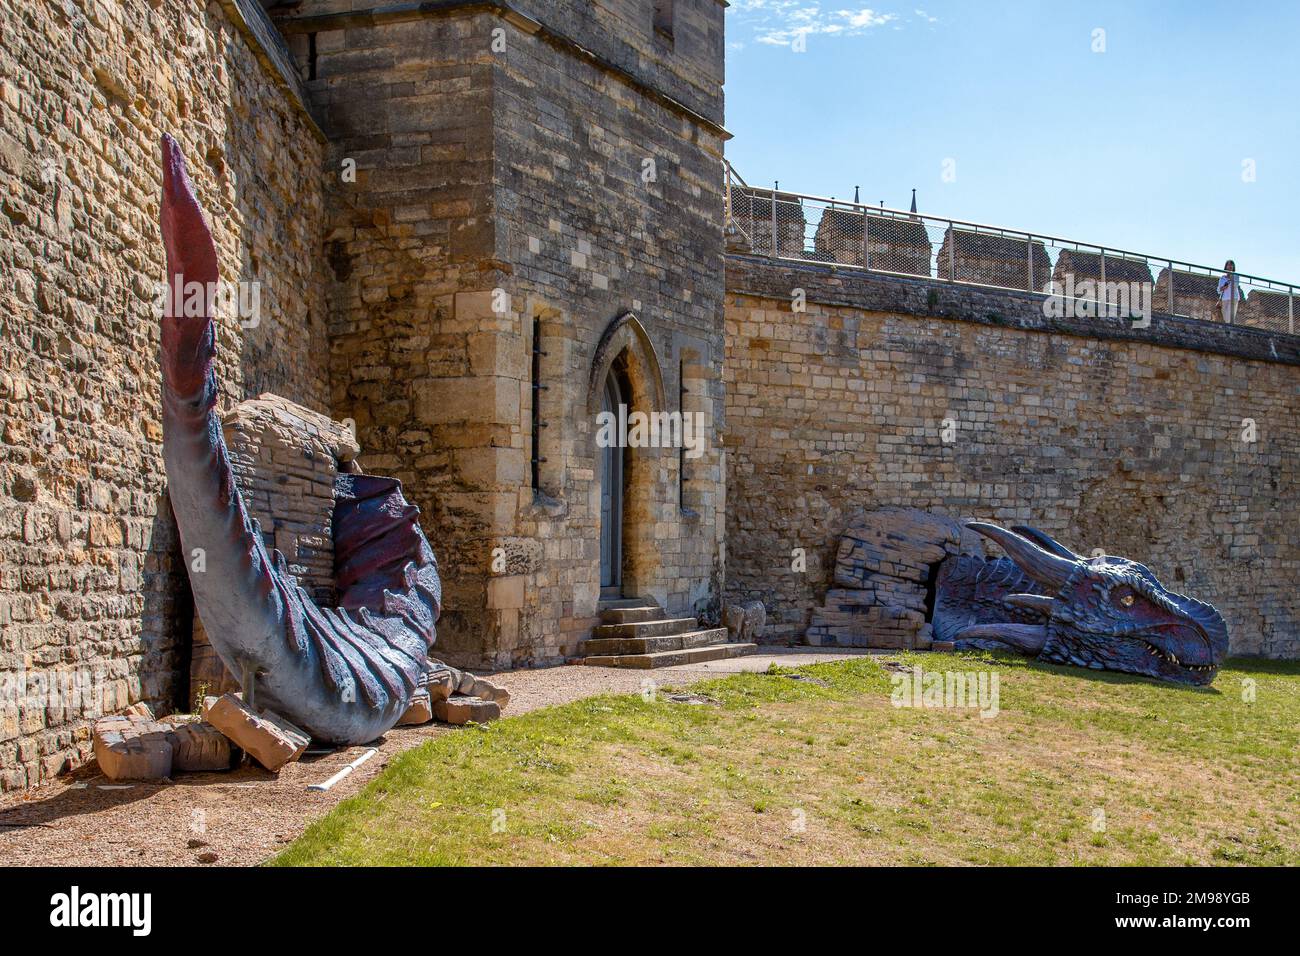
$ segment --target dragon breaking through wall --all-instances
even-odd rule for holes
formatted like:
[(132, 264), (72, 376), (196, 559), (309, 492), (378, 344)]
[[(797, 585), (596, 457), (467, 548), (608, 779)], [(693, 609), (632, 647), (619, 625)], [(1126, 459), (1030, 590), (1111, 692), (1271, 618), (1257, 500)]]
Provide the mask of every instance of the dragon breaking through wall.
[[(887, 508), (863, 515), (842, 537), (833, 586), (822, 609), (815, 612), (808, 636), (812, 642), (879, 646), (882, 634), (890, 647), (930, 647), (932, 642), (952, 642), (957, 650), (1013, 650), (1047, 662), (1138, 674), (1173, 683), (1203, 686), (1212, 682), (1229, 649), (1229, 633), (1222, 617), (1212, 605), (1168, 590), (1145, 565), (1114, 555), (1083, 558), (1040, 530), (1023, 526), (1007, 529), (976, 521), (963, 522), (915, 509)], [(972, 531), (999, 545), (1009, 557), (988, 559)]]
[[(164, 460), (184, 553), (203, 553), (203, 570), (190, 573), (196, 608), (210, 640), (227, 669), (240, 677), (245, 703), (287, 718), (318, 741), (352, 745), (375, 740), (401, 720), (417, 697), (441, 688), (440, 700), (457, 691), (503, 701), (509, 696), (490, 682), (454, 670), (429, 657), (441, 606), (441, 585), (434, 554), (418, 523), (418, 509), (404, 498), (399, 481), (357, 472), (338, 475), (334, 490), (333, 537), (337, 607), (319, 607), (295, 579), (280, 551), (268, 552), (258, 523), (250, 518), (234, 475), (216, 411), (218, 392), (213, 366), (215, 333), (210, 301), (218, 280), (217, 254), (176, 142), (164, 136), (162, 226), (169, 280), (167, 306), (162, 323)], [(189, 298), (191, 289), (204, 289), (202, 315), (190, 317), (175, 299), (178, 288)]]

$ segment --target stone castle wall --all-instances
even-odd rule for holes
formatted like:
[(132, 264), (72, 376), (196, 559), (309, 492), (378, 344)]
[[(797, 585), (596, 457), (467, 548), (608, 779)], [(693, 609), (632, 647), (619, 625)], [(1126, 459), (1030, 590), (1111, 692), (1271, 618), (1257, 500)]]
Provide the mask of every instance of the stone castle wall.
[[(734, 257), (727, 262), (727, 600), (762, 599), (768, 604), (769, 633), (792, 640), (801, 636), (828, 588), (838, 537), (862, 509), (888, 505), (913, 506), (959, 517), (1036, 525), (1082, 553), (1100, 549), (1146, 562), (1169, 587), (1216, 603), (1231, 627), (1233, 653), (1300, 657), (1300, 517), (1294, 508), (1300, 440), (1300, 356), (1294, 339), (1156, 315), (1149, 330), (1133, 330), (1117, 320), (1046, 319), (1037, 296), (948, 286), (937, 282), (848, 275)], [(807, 573), (791, 571), (796, 547), (806, 549)], [(796, 287), (807, 295), (807, 312), (790, 311)]]
[[(74, 0), (6, 7), (0, 68), (0, 624), (0, 788), (31, 786), (86, 757), (91, 719), (139, 701), (164, 708), (186, 702), (192, 616), (185, 569), (165, 493), (158, 400), (159, 135), (178, 136), (213, 225), (224, 278), (257, 285), (257, 324), (221, 317), (217, 366), (225, 407), (263, 391), (355, 423), (368, 470), (401, 478), (437, 554), (445, 588), (438, 653), (456, 664), (545, 664), (580, 652), (599, 600), (599, 464), (593, 426), (601, 375), (613, 365), (627, 375), (634, 409), (699, 412), (707, 423), (703, 458), (683, 459), (676, 449), (635, 449), (628, 461), (625, 592), (655, 598), (674, 616), (716, 617), (726, 571), (728, 600), (763, 599), (776, 635), (797, 638), (826, 592), (836, 539), (860, 509), (889, 503), (1040, 525), (1081, 550), (1101, 547), (1147, 561), (1169, 585), (1217, 602), (1230, 620), (1236, 652), (1296, 656), (1297, 529), (1294, 510), (1299, 355), (1294, 341), (1243, 328), (1159, 318), (1150, 332), (1043, 318), (1040, 300), (1012, 293), (729, 259), (722, 259), (722, 3), (678, 0), (672, 38), (651, 28), (652, 4), (638, 0), (386, 5), (379, 16), (358, 0), (307, 0), (276, 15), (287, 50), (251, 0)], [(809, 312), (789, 312), (794, 287), (807, 289)], [(1259, 440), (1239, 440), (1250, 418)], [(791, 570), (802, 547), (808, 571)]]
[[(626, 342), (632, 409), (699, 412), (706, 429), (703, 456), (689, 460), (672, 448), (633, 448), (626, 466), (623, 592), (657, 600), (672, 616), (717, 618), (721, 590), (723, 541), (722, 382), (723, 215), (721, 107), (722, 11), (715, 0), (678, 1), (672, 48), (650, 29), (651, 4), (630, 0), (596, 4), (546, 3), (539, 7), (592, 8), (583, 16), (554, 21), (587, 45), (708, 120), (703, 122), (637, 93), (626, 81), (537, 37), (518, 36), (501, 59), (496, 91), (500, 245), (514, 272), (505, 286), (523, 302), (521, 352), (531, 353), (533, 320), (539, 335), (541, 390), (524, 389), (521, 419), (531, 421), (533, 395), (540, 397), (540, 444), (535, 453), (527, 442), (518, 464), (540, 456), (541, 496), (533, 496), (526, 473), (514, 528), (527, 604), (518, 613), (501, 610), (499, 652), (554, 657), (576, 654), (598, 620), (600, 480), (593, 400), (599, 402), (603, 364)], [(648, 341), (626, 325), (606, 340), (607, 331), (627, 312), (635, 316)], [(617, 29), (599, 29), (600, 6)]]
[(217, 241), (223, 279), (260, 283), (260, 324), (245, 329), (230, 315), (219, 324), (217, 368), (227, 403), (269, 389), (319, 408), (327, 400), (323, 304), (319, 262), (321, 140), (250, 42), (234, 3), (69, 0), (5, 5), (0, 75), (0, 334), (0, 788), (31, 786), (87, 756), (92, 719), (141, 700), (164, 708), (184, 700), (190, 629), (188, 586), (165, 488), (161, 448), (156, 285), (165, 279), (159, 230), (160, 136), (171, 131), (183, 148)]
[[(643, 324), (662, 372), (662, 408), (705, 411), (713, 431), (705, 457), (689, 463), (682, 483), (674, 450), (634, 454), (629, 502), (631, 584), (675, 611), (716, 606), (721, 577), (721, 416), (722, 294), (721, 112), (722, 8), (713, 0), (678, 3), (675, 45), (670, 49), (651, 30), (651, 6), (631, 0), (593, 4), (530, 2), (511, 5), (534, 20), (503, 16), (491, 3), (360, 20), (343, 5), (316, 0), (280, 18), (332, 147), (330, 170), (355, 162), (356, 182), (330, 174), (332, 414), (355, 419), (368, 468), (401, 478), (409, 497), (420, 506), (444, 575), (445, 609), (439, 626), (438, 651), (453, 663), (502, 665), (553, 661), (575, 654), (594, 622), (599, 591), (599, 488), (588, 390), (599, 343), (607, 328), (628, 312)], [(541, 442), (532, 447), (534, 394), (541, 394)], [(543, 458), (540, 495), (531, 486), (533, 456)]]
[[(438, 558), (444, 589), (444, 613), (438, 629), (440, 654), (460, 644), (471, 649), (488, 629), (484, 590), (488, 530), (501, 517), (507, 498), (482, 486), (497, 479), (493, 448), (518, 444), (521, 359), (509, 356), (505, 337), (518, 331), (518, 318), (493, 312), (491, 291), (504, 281), (493, 213), (493, 134), (491, 29), (501, 20), (482, 12), (458, 16), (425, 17), (315, 31), (313, 68), (307, 35), (293, 32), (293, 20), (280, 21), (303, 72), (314, 110), (332, 142), (326, 175), (329, 215), (327, 242), (332, 415), (354, 420), (369, 470), (401, 479), (408, 499), (421, 507), (423, 525)], [(301, 12), (330, 13), (318, 4)]]

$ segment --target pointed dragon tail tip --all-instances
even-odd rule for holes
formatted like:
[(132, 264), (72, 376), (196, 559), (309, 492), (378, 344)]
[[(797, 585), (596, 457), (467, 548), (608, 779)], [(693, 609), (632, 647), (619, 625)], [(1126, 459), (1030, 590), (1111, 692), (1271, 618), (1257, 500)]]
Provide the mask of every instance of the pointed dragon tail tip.
[(188, 179), (183, 153), (177, 141), (168, 133), (163, 133), (161, 141), (161, 157), (163, 169), (163, 189), (165, 201), (175, 201), (184, 197)]

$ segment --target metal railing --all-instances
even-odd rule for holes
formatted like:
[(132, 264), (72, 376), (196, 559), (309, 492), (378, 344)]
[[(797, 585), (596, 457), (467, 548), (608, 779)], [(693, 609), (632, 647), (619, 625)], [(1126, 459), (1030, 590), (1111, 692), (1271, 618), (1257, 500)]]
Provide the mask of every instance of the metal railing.
[(1238, 296), (1224, 303), (1218, 289), (1223, 270), (1178, 260), (1011, 229), (781, 190), (777, 182), (772, 188), (750, 187), (726, 161), (726, 238), (728, 250), (786, 260), (824, 263), (876, 273), (925, 278), (992, 288), (1036, 292), (1068, 304), (1071, 314), (1138, 316), (1157, 312), (1215, 322), (1226, 322), (1294, 336), (1300, 303), (1300, 286), (1236, 272)]

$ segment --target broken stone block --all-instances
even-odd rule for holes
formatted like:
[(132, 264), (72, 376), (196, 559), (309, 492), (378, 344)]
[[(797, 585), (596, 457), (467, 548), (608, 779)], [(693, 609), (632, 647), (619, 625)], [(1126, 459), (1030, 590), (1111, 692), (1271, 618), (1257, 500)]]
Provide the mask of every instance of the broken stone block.
[(286, 764), (299, 759), (310, 742), (309, 735), (270, 711), (253, 712), (240, 697), (227, 693), (205, 710), (205, 719), (213, 726), (267, 769), (275, 773)]
[(460, 678), (448, 668), (441, 666), (439, 670), (435, 671), (428, 676), (428, 682), (425, 689), (429, 692), (431, 700), (444, 700), (457, 690)]
[(101, 770), (110, 780), (150, 780), (165, 779), (171, 775), (173, 763), (173, 750), (170, 727), (149, 718), (133, 715), (103, 717), (96, 721), (93, 736), (93, 750)]
[(433, 719), (433, 704), (428, 692), (414, 694), (410, 706), (397, 722), (398, 726), (418, 725), (427, 723)]
[(434, 701), (433, 714), (438, 720), (455, 725), (462, 725), (471, 721), (483, 723), (499, 718), (501, 713), (500, 706), (497, 702), (463, 695), (455, 695), (445, 700)]
[(482, 678), (476, 678), (470, 692), (471, 696), (495, 702), (503, 709), (509, 704), (510, 695), (508, 690)]
[(173, 770), (192, 772), (221, 771), (229, 770), (234, 762), (235, 752), (229, 739), (214, 726), (206, 721), (194, 720), (177, 724), (172, 732)]
[(458, 687), (452, 692), (467, 695), (471, 693), (476, 679), (474, 675), (466, 671), (461, 672)]

